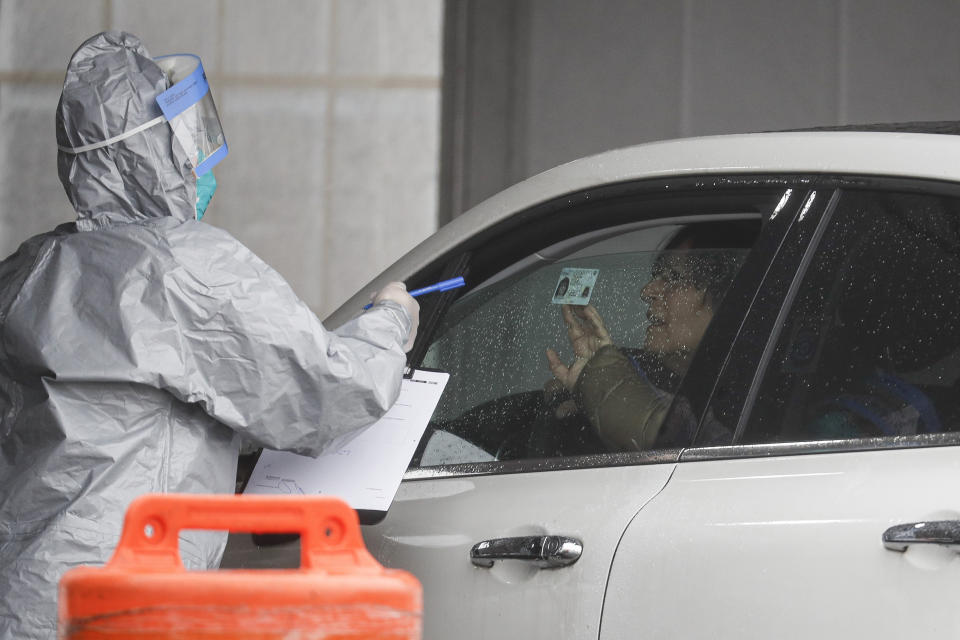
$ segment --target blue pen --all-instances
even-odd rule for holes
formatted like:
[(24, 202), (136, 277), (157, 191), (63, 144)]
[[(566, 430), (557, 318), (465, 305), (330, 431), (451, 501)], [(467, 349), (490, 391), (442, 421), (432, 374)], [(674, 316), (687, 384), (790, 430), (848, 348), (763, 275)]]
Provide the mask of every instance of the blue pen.
[[(418, 297), (425, 294), (436, 292), (440, 292), (464, 286), (465, 282), (463, 277), (458, 277), (443, 281), (421, 288), (408, 292), (413, 297)], [(372, 302), (364, 306), (364, 310), (368, 309), (372, 307)]]

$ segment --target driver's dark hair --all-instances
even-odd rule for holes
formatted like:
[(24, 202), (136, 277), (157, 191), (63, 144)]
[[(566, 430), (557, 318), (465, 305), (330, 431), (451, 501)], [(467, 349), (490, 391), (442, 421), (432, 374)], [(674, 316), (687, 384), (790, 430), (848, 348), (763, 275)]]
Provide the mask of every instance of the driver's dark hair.
[[(717, 306), (732, 281), (748, 251), (753, 245), (760, 230), (761, 222), (758, 218), (750, 220), (718, 221), (695, 223), (684, 226), (671, 238), (664, 249), (665, 252), (690, 251), (695, 264), (690, 275), (691, 284), (704, 291), (711, 305)], [(654, 267), (654, 273), (660, 272), (659, 257)]]
[(759, 219), (701, 222), (683, 226), (670, 240), (665, 248), (668, 250), (682, 247), (692, 249), (750, 249), (753, 245), (760, 230), (761, 224)]

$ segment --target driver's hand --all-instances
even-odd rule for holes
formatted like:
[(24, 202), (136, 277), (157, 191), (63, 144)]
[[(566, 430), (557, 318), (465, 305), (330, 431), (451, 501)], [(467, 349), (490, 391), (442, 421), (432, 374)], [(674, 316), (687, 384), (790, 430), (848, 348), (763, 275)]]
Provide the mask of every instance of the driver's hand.
[(569, 396), (569, 394), (563, 384), (556, 378), (552, 378), (544, 384), (544, 397), (546, 406), (552, 409), (555, 417), (559, 419), (564, 419), (578, 412), (578, 407), (575, 400)]
[(554, 376), (567, 390), (572, 391), (580, 375), (587, 363), (599, 349), (613, 343), (598, 311), (591, 305), (581, 306), (561, 305), (561, 313), (567, 329), (567, 334), (574, 352), (574, 361), (568, 365), (563, 363), (554, 349), (547, 349), (547, 357), (550, 369)]

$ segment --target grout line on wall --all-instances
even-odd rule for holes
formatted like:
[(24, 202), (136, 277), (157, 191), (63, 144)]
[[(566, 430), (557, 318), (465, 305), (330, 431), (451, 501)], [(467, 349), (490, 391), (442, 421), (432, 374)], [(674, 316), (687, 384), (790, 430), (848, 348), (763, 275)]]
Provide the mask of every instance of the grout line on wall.
[[(319, 226), (321, 233), (322, 256), (321, 260), (322, 276), (318, 279), (321, 283), (321, 289), (318, 296), (320, 308), (325, 311), (328, 307), (330, 294), (328, 286), (329, 281), (332, 239), (327, 231), (330, 226), (330, 218), (332, 214), (332, 201), (334, 149), (336, 142), (334, 113), (336, 93), (339, 86), (337, 82), (331, 82), (326, 92), (325, 100), (324, 129), (323, 134), (325, 138), (324, 151), (324, 173), (321, 200), (321, 221)], [(329, 71), (328, 78), (340, 80), (337, 76), (337, 61), (336, 57), (338, 32), (337, 23), (339, 12), (339, 0), (331, 0), (328, 23), (327, 48)]]
[(680, 54), (681, 58), (680, 83), (680, 100), (679, 137), (687, 137), (691, 135), (692, 121), (692, 74), (692, 58), (690, 52), (690, 44), (692, 40), (692, 32), (693, 15), (692, 0), (683, 0), (682, 15)]
[(274, 76), (263, 74), (232, 74), (211, 74), (220, 83), (226, 83), (236, 86), (256, 85), (274, 87), (330, 87), (336, 89), (369, 88), (387, 88), (436, 89), (440, 87), (441, 79), (437, 76), (339, 76), (334, 73), (298, 76)]
[(847, 39), (849, 14), (847, 10), (847, 0), (839, 0), (837, 7), (837, 14), (836, 18), (837, 30), (835, 36), (837, 40), (837, 60), (836, 79), (837, 85), (836, 124), (844, 124), (848, 123), (849, 100), (848, 87), (845, 81), (845, 75), (849, 62), (848, 37)]
[(0, 71), (0, 82), (4, 82), (26, 84), (62, 84), (64, 75), (64, 71)]
[[(427, 89), (434, 90), (440, 88), (441, 78), (434, 76), (359, 76), (349, 77), (326, 75), (272, 77), (268, 75), (209, 73), (208, 77), (219, 86), (278, 88), (320, 88), (343, 89)], [(0, 82), (37, 83), (62, 83), (63, 71), (0, 71)]]
[(225, 0), (218, 0), (217, 7), (217, 35), (214, 64), (217, 74), (222, 74), (224, 67), (224, 45), (225, 31), (226, 13)]
[(105, 0), (103, 7), (103, 30), (110, 30), (113, 25), (113, 0)]
[(509, 90), (510, 96), (509, 135), (512, 142), (509, 146), (507, 160), (508, 164), (507, 171), (508, 184), (516, 183), (530, 176), (529, 170), (528, 151), (529, 146), (527, 121), (529, 104), (530, 38), (532, 27), (531, 10), (528, 3), (519, 3), (514, 10), (511, 44), (514, 63), (510, 80), (511, 84)]
[(446, 224), (464, 210), (467, 131), (466, 127), (469, 89), (466, 71), (469, 67), (470, 35), (468, 12), (469, 7), (462, 3), (448, 2), (444, 4), (442, 52), (442, 75), (446, 78), (441, 87), (440, 123), (441, 129), (439, 144), (438, 226)]

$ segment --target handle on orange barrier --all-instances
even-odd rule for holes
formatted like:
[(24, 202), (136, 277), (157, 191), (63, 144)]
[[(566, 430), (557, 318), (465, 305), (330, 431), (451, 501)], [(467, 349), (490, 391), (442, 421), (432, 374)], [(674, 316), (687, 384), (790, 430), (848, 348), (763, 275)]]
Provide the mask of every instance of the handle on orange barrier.
[(179, 554), (179, 532), (184, 529), (206, 529), (258, 533), (299, 533), (301, 537), (301, 568), (312, 569), (348, 565), (354, 568), (365, 566), (380, 567), (367, 551), (362, 540), (357, 513), (340, 499), (330, 496), (258, 496), (236, 495), (152, 494), (139, 497), (131, 503), (126, 515), (122, 536), (110, 565), (132, 565), (141, 569), (184, 570)]

